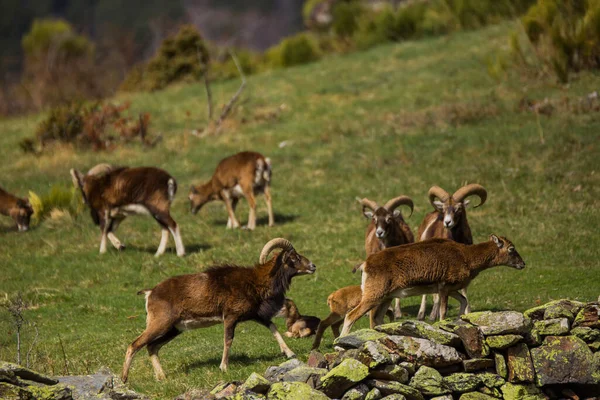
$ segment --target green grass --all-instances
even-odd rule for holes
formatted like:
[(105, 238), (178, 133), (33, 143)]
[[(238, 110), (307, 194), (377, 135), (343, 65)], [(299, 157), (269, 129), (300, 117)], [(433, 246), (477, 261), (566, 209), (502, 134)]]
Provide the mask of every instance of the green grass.
[[(119, 374), (126, 347), (145, 327), (144, 300), (134, 293), (173, 275), (195, 272), (222, 260), (248, 266), (256, 262), (261, 248), (271, 237), (286, 237), (318, 266), (316, 275), (295, 278), (289, 293), (303, 314), (325, 317), (327, 294), (340, 287), (360, 282), (349, 270), (364, 257), (364, 230), (367, 224), (354, 197), (365, 196), (382, 202), (401, 193), (413, 197), (417, 208), (408, 222), (415, 231), (430, 207), (425, 194), (434, 183), (452, 191), (465, 182), (477, 182), (488, 188), (488, 203), (468, 213), (475, 240), (484, 241), (491, 232), (510, 237), (528, 265), (523, 272), (501, 267), (482, 273), (468, 289), (473, 310), (525, 309), (545, 301), (566, 297), (590, 302), (599, 296), (600, 216), (600, 121), (598, 113), (575, 114), (560, 108), (551, 118), (515, 110), (521, 97), (559, 102), (566, 97), (575, 99), (599, 88), (599, 75), (585, 72), (567, 88), (523, 79), (511, 72), (498, 81), (487, 75), (486, 59), (509, 53), (507, 36), (514, 25), (506, 24), (436, 39), (379, 47), (366, 52), (330, 58), (320, 63), (250, 77), (241, 105), (221, 135), (200, 139), (189, 133), (205, 126), (205, 95), (202, 85), (182, 85), (162, 92), (121, 96), (133, 102), (132, 109), (152, 113), (152, 133), (162, 133), (164, 141), (152, 150), (133, 146), (106, 153), (77, 153), (64, 146), (39, 157), (19, 153), (18, 141), (32, 133), (41, 115), (1, 122), (0, 155), (3, 161), (2, 186), (24, 196), (29, 189), (43, 195), (54, 184), (70, 185), (69, 167), (86, 169), (98, 162), (133, 165), (153, 165), (164, 168), (178, 179), (179, 191), (171, 213), (179, 223), (189, 255), (179, 260), (172, 251), (159, 259), (152, 257), (160, 238), (160, 229), (151, 219), (129, 218), (117, 233), (128, 246), (124, 252), (98, 256), (99, 233), (86, 212), (73, 221), (49, 220), (24, 235), (9, 230), (11, 220), (0, 219), (0, 295), (13, 296), (20, 291), (31, 305), (24, 317), (37, 324), (40, 336), (31, 354), (36, 369), (54, 374), (93, 372), (104, 364)], [(170, 398), (192, 387), (209, 387), (223, 380), (238, 380), (283, 360), (269, 331), (251, 322), (239, 325), (233, 346), (229, 374), (218, 370), (222, 349), (222, 325), (183, 334), (160, 353), (168, 381), (156, 383), (145, 350), (136, 356), (130, 376), (130, 387), (158, 398)], [(273, 191), (277, 225), (268, 229), (264, 202), (259, 198), (259, 226), (254, 232), (225, 230), (225, 206), (211, 203), (195, 217), (188, 213), (187, 188), (209, 177), (220, 158), (244, 149), (258, 150), (274, 160)], [(16, 336), (6, 311), (0, 314), (0, 359), (14, 361)], [(214, 96), (225, 104), (239, 83), (232, 81), (214, 86)], [(307, 356), (312, 339), (286, 340), (301, 359)], [(277, 120), (264, 120), (259, 116), (285, 105)], [(419, 298), (404, 300), (406, 312), (415, 315)], [(247, 205), (242, 201), (238, 214), (243, 222), (247, 217)], [(331, 351), (331, 335), (328, 331), (321, 350)], [(26, 347), (34, 337), (31, 327), (23, 333)], [(452, 301), (450, 315), (456, 315), (456, 304)]]

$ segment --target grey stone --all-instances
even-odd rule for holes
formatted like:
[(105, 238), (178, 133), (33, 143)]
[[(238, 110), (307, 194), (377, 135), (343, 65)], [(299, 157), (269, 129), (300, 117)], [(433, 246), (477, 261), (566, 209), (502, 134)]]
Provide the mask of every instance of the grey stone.
[(367, 385), (365, 384), (359, 384), (347, 391), (342, 398), (342, 400), (365, 400), (368, 392), (369, 394), (369, 389)]
[(463, 323), (458, 326), (455, 332), (459, 337), (469, 357), (474, 358), (479, 358), (489, 356), (489, 347), (486, 345), (484, 335), (480, 328), (471, 324)]
[(494, 353), (494, 357), (496, 372), (498, 375), (504, 379), (508, 379), (508, 369), (505, 358), (502, 354), (498, 353)]
[(523, 343), (522, 343), (508, 349), (508, 380), (511, 382), (533, 382), (535, 377), (533, 365), (528, 347)]
[(351, 359), (346, 359), (341, 364), (334, 368), (321, 378), (321, 389), (328, 397), (337, 398), (341, 397), (346, 390), (363, 380), (369, 375), (369, 371), (367, 367), (359, 361)]
[(496, 400), (496, 398), (479, 392), (470, 392), (472, 393), (468, 393), (462, 394), (459, 400)]
[(390, 354), (388, 350), (384, 345), (379, 342), (368, 341), (363, 344), (360, 349), (358, 359), (370, 368), (370, 369), (375, 368), (381, 365), (391, 363), (391, 358)]
[(258, 393), (266, 394), (270, 387), (270, 382), (264, 377), (257, 373), (253, 372), (240, 387), (241, 390), (249, 390)]
[(580, 339), (574, 336), (568, 336), (564, 337), (556, 336), (547, 336), (540, 347), (531, 350), (531, 355), (536, 374), (536, 382), (538, 386), (553, 384), (565, 384), (569, 383), (586, 384), (597, 383), (593, 375), (597, 368), (593, 353), (585, 343)]
[(328, 368), (330, 369), (334, 368), (340, 364), (340, 363), (346, 359), (357, 359), (359, 354), (359, 349), (349, 349), (347, 350), (342, 350), (338, 352), (334, 353), (329, 353), (325, 355), (328, 362)]
[(561, 304), (557, 304), (548, 306), (544, 313), (544, 320), (562, 318), (566, 318), (569, 322), (573, 322), (575, 316), (573, 313), (572, 309), (570, 309)]
[(461, 355), (454, 348), (447, 346), (437, 344), (429, 340), (404, 336), (397, 336), (391, 335), (381, 340), (384, 345), (405, 359), (424, 365), (432, 367), (442, 367), (460, 363), (462, 359)]
[(501, 388), (504, 400), (547, 400), (547, 397), (543, 394), (539, 388), (532, 384), (515, 384), (508, 382)]
[(481, 381), (484, 386), (491, 388), (498, 388), (504, 385), (506, 381), (505, 380), (505, 379), (500, 376), (496, 374), (490, 373), (479, 373), (481, 374), (477, 374), (477, 376)]
[(328, 373), (328, 370), (323, 368), (314, 368), (306, 366), (301, 366), (285, 373), (281, 380), (288, 382), (301, 382), (309, 384), (312, 388), (317, 387), (320, 383), (320, 379)]
[(589, 303), (582, 308), (577, 315), (573, 324), (575, 326), (580, 326), (593, 328), (600, 329), (600, 305), (596, 303)]
[(495, 368), (495, 364), (493, 359), (485, 358), (476, 358), (474, 359), (463, 360), (463, 367), (466, 372), (472, 372)]
[(44, 384), (49, 385), (53, 385), (59, 382), (57, 380), (48, 376), (34, 371), (16, 364), (0, 361), (0, 371), (10, 371), (16, 376), (22, 379), (30, 381)]
[(393, 365), (384, 365), (370, 371), (370, 376), (375, 379), (389, 380), (396, 381), (404, 384), (408, 383), (409, 379), (409, 374), (408, 370), (401, 366), (391, 364)]
[(268, 381), (273, 382), (281, 381), (284, 374), (291, 370), (296, 368), (305, 364), (299, 360), (294, 358), (286, 361), (278, 366), (272, 366), (267, 368), (265, 372), (264, 376)]
[(410, 386), (418, 389), (421, 393), (429, 396), (433, 396), (447, 394), (451, 392), (444, 384), (442, 376), (437, 370), (423, 365), (415, 374), (410, 381)]
[(600, 330), (594, 329), (587, 327), (574, 327), (570, 332), (570, 334), (578, 337), (588, 343), (600, 340)]
[(365, 400), (378, 400), (382, 398), (383, 396), (380, 390), (376, 388), (372, 388), (367, 394), (365, 398)]
[(385, 334), (369, 329), (362, 329), (352, 332), (345, 336), (340, 336), (334, 340), (334, 345), (339, 346), (345, 349), (356, 349), (360, 348), (362, 344), (368, 341), (376, 341), (386, 336)]
[(396, 393), (397, 394), (392, 394), (387, 396), (381, 399), (384, 400), (406, 400), (406, 398), (404, 395)]
[(444, 395), (442, 396), (437, 396), (430, 399), (431, 400), (453, 400), (453, 396), (451, 395)]
[(528, 332), (531, 328), (531, 320), (520, 313), (515, 311), (508, 311), (494, 312), (486, 311), (484, 312), (479, 312), (463, 315), (461, 318), (479, 327), (482, 331), (484, 335), (495, 335), (518, 334), (523, 334)]
[(551, 319), (536, 321), (534, 325), (534, 330), (538, 332), (541, 336), (547, 336), (551, 335), (554, 336), (558, 336), (568, 334), (570, 329), (569, 322), (567, 318), (559, 318), (557, 319)]
[(457, 373), (446, 376), (443, 379), (445, 386), (449, 388), (452, 392), (459, 393), (463, 393), (475, 390), (482, 385), (481, 379), (477, 375), (470, 373)]
[(407, 400), (424, 400), (423, 395), (416, 389), (410, 386), (402, 384), (398, 382), (392, 381), (388, 381), (373, 379), (371, 380), (367, 380), (366, 383), (370, 388), (376, 388), (385, 396), (393, 394), (401, 394), (405, 396)]
[(236, 393), (238, 389), (238, 385), (234, 383), (226, 383), (222, 385), (218, 385), (210, 392), (213, 396), (214, 394), (215, 399), (222, 399), (226, 398), (231, 397), (236, 394)]
[(316, 400), (330, 400), (327, 396), (319, 391), (312, 388), (308, 385), (301, 382), (277, 382), (272, 385), (266, 398), (274, 400), (303, 400), (307, 399)]
[(375, 328), (377, 331), (385, 333), (389, 335), (408, 336), (426, 339), (430, 340), (438, 344), (455, 347), (461, 344), (459, 337), (454, 334), (433, 326), (422, 321), (414, 320), (408, 320), (410, 321), (397, 322), (381, 325)]
[[(532, 308), (524, 312), (525, 316), (533, 320), (539, 320), (543, 319), (547, 308), (560, 308), (565, 309), (573, 314), (571, 315), (576, 315), (579, 311), (585, 304), (580, 302), (569, 300), (564, 299), (552, 301), (543, 305)], [(549, 315), (556, 313), (556, 311), (551, 311)]]
[(174, 398), (174, 400), (215, 400), (215, 395), (211, 394), (209, 389), (192, 389)]
[(316, 350), (312, 350), (309, 354), (306, 364), (310, 367), (319, 368), (326, 368), (328, 364), (323, 354)]
[(60, 376), (56, 378), (61, 384), (71, 387), (74, 399), (84, 399), (88, 398), (101, 399), (147, 399), (148, 397), (131, 390), (124, 385), (119, 378), (112, 374), (108, 368), (104, 367), (99, 369), (96, 373), (91, 375), (71, 376)]

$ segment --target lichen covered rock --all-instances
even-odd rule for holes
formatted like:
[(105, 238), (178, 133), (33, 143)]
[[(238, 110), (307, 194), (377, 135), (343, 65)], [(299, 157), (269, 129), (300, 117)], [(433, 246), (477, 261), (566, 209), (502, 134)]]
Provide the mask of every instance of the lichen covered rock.
[(508, 379), (508, 370), (505, 357), (502, 354), (498, 353), (494, 353), (494, 359), (496, 371), (497, 374), (504, 379)]
[(523, 340), (523, 336), (512, 334), (507, 335), (501, 335), (489, 336), (485, 338), (486, 344), (492, 349), (496, 350), (500, 350), (508, 348), (513, 346)]
[(334, 368), (321, 378), (321, 390), (327, 395), (332, 398), (340, 398), (346, 390), (365, 379), (369, 375), (369, 371), (367, 367), (359, 361), (351, 359), (346, 359), (341, 364)]
[(366, 397), (369, 392), (369, 387), (365, 384), (359, 384), (347, 391), (342, 398), (342, 400), (365, 400)]
[(433, 326), (422, 321), (414, 320), (397, 322), (381, 325), (375, 328), (377, 331), (385, 333), (389, 335), (408, 336), (426, 339), (430, 340), (438, 344), (455, 347), (460, 344), (460, 338), (456, 335), (445, 330)]
[(472, 372), (485, 370), (494, 368), (494, 360), (487, 358), (476, 358), (474, 359), (464, 360), (463, 363), (464, 370), (467, 372)]
[(268, 381), (272, 382), (276, 382), (281, 381), (285, 373), (289, 371), (305, 364), (299, 360), (294, 358), (284, 362), (278, 366), (274, 366), (268, 367), (265, 372), (264, 376)]
[(536, 377), (536, 382), (538, 386), (553, 384), (562, 384), (571, 383), (586, 384), (597, 383), (592, 374), (596, 371), (597, 366), (592, 352), (586, 344), (579, 338), (572, 336), (558, 337), (560, 336), (547, 336), (540, 347), (531, 350), (531, 355), (535, 369)]
[(575, 326), (580, 326), (593, 328), (600, 329), (600, 305), (598, 304), (591, 303), (585, 305), (578, 313), (573, 324)]
[(484, 335), (495, 335), (518, 334), (526, 333), (531, 328), (531, 320), (520, 313), (515, 311), (506, 311), (496, 312), (486, 311), (467, 314), (460, 317), (464, 320), (469, 322), (474, 325), (478, 326), (482, 331)]
[(433, 396), (447, 394), (451, 392), (444, 384), (442, 376), (437, 370), (423, 365), (415, 374), (410, 381), (410, 385), (418, 390), (423, 394), (430, 396)]
[(303, 400), (307, 399), (316, 400), (330, 400), (327, 396), (321, 392), (312, 388), (307, 384), (300, 382), (277, 382), (272, 385), (268, 393), (267, 398), (271, 400)]
[(368, 341), (364, 343), (361, 347), (359, 351), (358, 359), (367, 366), (371, 369), (379, 366), (384, 364), (391, 363), (391, 358), (390, 354), (388, 350), (384, 345), (379, 342)]
[(301, 366), (289, 371), (284, 374), (281, 380), (289, 382), (301, 382), (309, 384), (312, 387), (317, 387), (320, 382), (320, 378), (328, 373), (327, 369), (321, 368), (316, 368), (305, 366)]
[(569, 333), (569, 320), (566, 318), (558, 318), (554, 319), (547, 319), (535, 322), (534, 326), (534, 330), (538, 332), (541, 336), (550, 336), (548, 335), (557, 336), (564, 335)]
[(508, 380), (511, 382), (533, 382), (535, 377), (533, 365), (528, 347), (522, 343), (508, 349), (508, 360), (507, 364), (508, 368)]
[(452, 347), (437, 344), (426, 339), (415, 338), (406, 336), (400, 336), (390, 335), (381, 340), (383, 344), (404, 359), (423, 365), (434, 367), (444, 367), (462, 362), (462, 358), (458, 351)]
[(267, 393), (270, 387), (270, 382), (260, 374), (253, 372), (240, 387), (241, 390), (249, 390), (258, 393)]
[(561, 314), (561, 311), (556, 311), (562, 309), (567, 311), (573, 315), (577, 314), (582, 307), (586, 304), (576, 301), (564, 299), (556, 300), (530, 309), (524, 312), (525, 317), (527, 317), (533, 320), (540, 320), (545, 318), (547, 308), (552, 310), (548, 314), (549, 318), (555, 318), (553, 315)]
[(589, 327), (575, 327), (570, 331), (570, 335), (575, 336), (589, 343), (595, 341), (600, 340), (600, 330), (596, 329), (593, 329)]
[(497, 400), (496, 398), (479, 392), (470, 392), (472, 393), (468, 393), (462, 394), (459, 400)]
[(408, 383), (409, 379), (409, 374), (408, 370), (403, 367), (399, 365), (389, 364), (391, 365), (384, 365), (370, 371), (370, 375), (372, 378), (379, 379), (397, 381), (401, 383)]
[(482, 384), (481, 380), (477, 375), (470, 373), (454, 373), (443, 378), (444, 384), (448, 388), (453, 392), (458, 393), (463, 393), (473, 391), (477, 389)]
[(334, 345), (339, 346), (346, 349), (357, 349), (361, 347), (365, 342), (370, 341), (376, 341), (386, 336), (384, 333), (378, 332), (374, 330), (368, 329), (362, 329), (352, 332), (345, 336), (340, 336), (334, 340)]
[(372, 379), (373, 380), (367, 380), (366, 383), (370, 388), (375, 388), (379, 390), (384, 396), (395, 394), (400, 394), (406, 397), (407, 400), (424, 400), (424, 396), (416, 389), (410, 386), (402, 384), (398, 382)]
[(539, 388), (532, 384), (515, 384), (507, 382), (501, 389), (504, 400), (547, 400), (547, 397), (543, 394)]

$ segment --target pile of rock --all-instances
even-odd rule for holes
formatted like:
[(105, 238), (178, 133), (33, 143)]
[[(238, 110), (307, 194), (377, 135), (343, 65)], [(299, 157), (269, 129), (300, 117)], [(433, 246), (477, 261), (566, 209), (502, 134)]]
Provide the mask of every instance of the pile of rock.
[(600, 304), (558, 300), (521, 313), (512, 311), (471, 313), (453, 321), (447, 320), (431, 325), (418, 321), (406, 321), (382, 325), (373, 330), (366, 329), (356, 331), (335, 341), (336, 352), (325, 354), (311, 352), (306, 363), (294, 359), (267, 369), (263, 377), (255, 372), (244, 382), (222, 383), (212, 390), (187, 392), (178, 399), (278, 399), (409, 400), (437, 399), (442, 400), (512, 399), (516, 400), (559, 399), (600, 399)]
[(85, 399), (108, 400), (125, 400), (146, 399), (148, 398), (128, 389), (107, 368), (101, 368), (96, 374), (79, 376), (50, 377), (19, 365), (0, 361), (0, 400), (32, 400), (36, 399), (51, 400), (81, 400)]

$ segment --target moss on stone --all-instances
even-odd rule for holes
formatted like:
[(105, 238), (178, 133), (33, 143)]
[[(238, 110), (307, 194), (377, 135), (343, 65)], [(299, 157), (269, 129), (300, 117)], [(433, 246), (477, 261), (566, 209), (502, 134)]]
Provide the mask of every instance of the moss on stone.
[(376, 341), (386, 336), (386, 335), (380, 332), (370, 329), (362, 329), (353, 332), (345, 336), (340, 336), (334, 340), (334, 346), (340, 346), (344, 348), (353, 348), (357, 349), (363, 344), (368, 341)]
[(546, 400), (547, 398), (537, 387), (532, 384), (515, 384), (506, 382), (501, 388), (504, 400)]
[(447, 376), (443, 378), (445, 386), (449, 388), (452, 392), (463, 393), (475, 390), (482, 384), (481, 379), (476, 375), (471, 373), (467, 373), (459, 372)]
[(409, 336), (427, 339), (439, 344), (451, 346), (456, 346), (460, 344), (460, 340), (458, 336), (445, 330), (439, 328), (426, 323), (422, 321), (413, 320), (409, 321), (397, 322), (382, 325), (375, 327), (377, 331), (385, 333), (389, 335), (400, 335)]
[(426, 366), (421, 366), (412, 378), (409, 385), (417, 389), (423, 394), (431, 396), (442, 395), (452, 392), (445, 385), (441, 374), (436, 370)]
[(274, 400), (303, 400), (307, 399), (322, 400), (330, 400), (327, 396), (321, 392), (314, 389), (305, 383), (299, 382), (278, 382), (271, 385), (267, 398)]
[(500, 387), (505, 384), (505, 379), (500, 376), (496, 374), (490, 373), (481, 373), (476, 376), (481, 380), (481, 381), (483, 385), (489, 388)]
[(600, 339), (600, 330), (589, 328), (591, 327), (576, 327), (570, 330), (570, 334), (578, 337), (586, 342), (593, 342)]
[(366, 378), (369, 374), (368, 368), (362, 363), (353, 359), (346, 359), (321, 378), (321, 387), (324, 393), (331, 397), (340, 397), (347, 389)]
[(491, 396), (478, 392), (472, 392), (470, 393), (466, 393), (462, 395), (459, 399), (460, 400), (497, 400), (497, 399)]
[(253, 372), (240, 387), (241, 390), (249, 390), (258, 393), (265, 393), (269, 390), (270, 382), (265, 378), (261, 375), (255, 372)]
[(497, 375), (498, 375), (504, 379), (507, 379), (508, 375), (508, 371), (505, 357), (502, 354), (498, 353), (494, 353), (494, 358), (496, 370)]
[(486, 343), (491, 349), (498, 350), (505, 349), (510, 347), (514, 345), (523, 340), (523, 336), (512, 334), (507, 335), (503, 335), (491, 336), (486, 337)]
[(555, 319), (551, 319), (539, 321), (535, 321), (534, 328), (541, 336), (547, 336), (551, 335), (554, 336), (558, 336), (568, 334), (570, 329), (569, 322), (567, 318), (559, 318)]
[(365, 397), (364, 400), (378, 400), (382, 398), (383, 396), (380, 390), (376, 388), (374, 388), (370, 390)]

